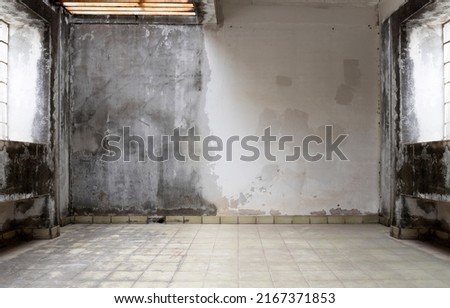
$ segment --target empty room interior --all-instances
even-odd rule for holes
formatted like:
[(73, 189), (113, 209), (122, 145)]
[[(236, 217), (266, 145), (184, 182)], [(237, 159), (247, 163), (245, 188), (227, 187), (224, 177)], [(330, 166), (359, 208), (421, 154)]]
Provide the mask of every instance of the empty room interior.
[(314, 288), (318, 287), (417, 288), (450, 288), (450, 1), (443, 0), (0, 0), (0, 287), (7, 288)]

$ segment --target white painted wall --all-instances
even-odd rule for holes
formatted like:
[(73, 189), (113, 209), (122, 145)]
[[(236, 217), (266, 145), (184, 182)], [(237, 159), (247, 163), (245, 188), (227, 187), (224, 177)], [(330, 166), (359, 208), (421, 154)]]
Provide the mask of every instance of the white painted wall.
[[(217, 135), (225, 139), (232, 135), (262, 135), (265, 127), (270, 125), (278, 135), (291, 134), (298, 140), (310, 134), (324, 135), (324, 125), (334, 125), (337, 134), (345, 133), (350, 135), (342, 148), (351, 161), (347, 162), (334, 161), (330, 162), (308, 163), (303, 160), (290, 164), (279, 159), (275, 163), (262, 159), (254, 163), (221, 161), (203, 166), (203, 179), (215, 177), (216, 181), (205, 180), (202, 184), (203, 197), (217, 205), (219, 214), (272, 214), (301, 215), (324, 211), (329, 215), (331, 209), (357, 210), (362, 213), (377, 213), (379, 208), (379, 155), (380, 141), (378, 89), (378, 43), (377, 12), (375, 7), (348, 7), (323, 5), (319, 7), (253, 4), (241, 4), (234, 1), (222, 1), (225, 24), (219, 29), (205, 29), (205, 42), (210, 74), (207, 88), (205, 109), (208, 118), (207, 129), (202, 133)], [(343, 88), (353, 93), (353, 97), (338, 103), (336, 98)], [(357, 64), (355, 69), (347, 67), (347, 75), (360, 74), (360, 78), (353, 76), (346, 76), (345, 67), (346, 60)]]

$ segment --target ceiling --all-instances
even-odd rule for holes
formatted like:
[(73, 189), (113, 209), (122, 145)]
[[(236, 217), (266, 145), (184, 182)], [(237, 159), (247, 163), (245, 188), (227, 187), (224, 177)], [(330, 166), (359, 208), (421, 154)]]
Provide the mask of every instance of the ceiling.
[(55, 0), (56, 4), (63, 5), (72, 15), (138, 15), (161, 16), (196, 16), (197, 10), (194, 0), (66, 0)]

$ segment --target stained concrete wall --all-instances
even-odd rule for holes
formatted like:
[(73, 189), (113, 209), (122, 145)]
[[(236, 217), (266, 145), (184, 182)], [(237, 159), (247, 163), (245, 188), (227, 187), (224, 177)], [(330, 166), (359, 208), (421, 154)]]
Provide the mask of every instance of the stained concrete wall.
[(450, 231), (450, 151), (448, 142), (431, 142), (404, 146), (401, 154), (401, 160), (400, 169), (398, 175), (398, 182), (400, 197), (396, 205), (395, 217), (394, 224), (402, 228), (411, 227), (417, 228), (422, 227), (430, 227)]
[[(131, 162), (106, 163), (99, 160), (102, 155), (101, 140), (107, 133), (120, 135), (122, 127), (129, 126), (132, 134), (144, 137), (155, 135), (159, 141), (162, 134), (170, 134), (176, 126), (185, 128), (204, 122), (203, 91), (204, 73), (201, 68), (204, 58), (202, 27), (198, 26), (107, 25), (86, 25), (73, 25), (73, 52), (71, 56), (73, 65), (73, 85), (71, 155), (71, 201), (75, 213), (144, 213), (164, 215), (176, 211), (185, 214), (216, 214), (216, 207), (205, 200), (198, 185), (200, 176), (197, 164), (177, 162), (172, 159), (165, 163), (149, 162), (138, 162), (135, 142), (130, 145), (133, 154)], [(158, 151), (162, 148), (158, 140)], [(124, 151), (129, 150), (128, 144)]]
[[(402, 84), (402, 138), (406, 132), (413, 141), (430, 141), (417, 144), (403, 144), (399, 157), (399, 178), (398, 183), (402, 198), (396, 202), (395, 221), (398, 226), (405, 227), (430, 227), (450, 231), (450, 196), (449, 147), (448, 142), (443, 141), (444, 98), (443, 77), (442, 24), (448, 21), (448, 15), (450, 11), (450, 4), (446, 1), (435, 1), (422, 9), (404, 24), (403, 32), (405, 39), (402, 43), (402, 64), (401, 68)], [(414, 130), (404, 124), (413, 123)], [(402, 139), (403, 143), (407, 141)]]
[[(431, 21), (428, 29), (435, 33), (436, 19), (448, 12), (440, 4), (446, 5), (446, 1), (438, 1), (434, 3), (423, 1), (409, 1), (384, 22), (382, 29), (382, 99), (382, 125), (383, 129), (382, 148), (383, 155), (382, 164), (382, 213), (387, 217), (388, 223), (401, 228), (433, 228), (449, 231), (450, 206), (449, 191), (450, 176), (448, 171), (449, 157), (448, 142), (442, 140), (443, 126), (437, 129), (441, 134), (434, 142), (409, 143), (405, 142), (405, 136), (419, 138), (422, 131), (417, 119), (424, 116), (429, 117), (431, 113), (418, 112), (413, 102), (421, 96), (415, 96), (415, 92), (425, 90), (416, 87), (415, 74), (411, 73), (418, 68), (412, 64), (432, 58), (437, 61), (443, 57), (431, 44), (415, 45), (426, 39), (428, 35), (411, 40), (411, 34), (420, 32)], [(412, 46), (421, 46), (422, 52), (419, 57), (410, 52)], [(444, 112), (440, 112), (434, 121), (440, 123)], [(433, 85), (441, 87), (441, 80)], [(437, 106), (439, 101), (434, 100)]]
[[(379, 208), (379, 183), (380, 143), (377, 60), (378, 36), (376, 7), (347, 7), (322, 4), (318, 6), (280, 6), (222, 1), (225, 24), (219, 27), (130, 25), (72, 24), (72, 75), (73, 79), (71, 153), (71, 203), (74, 213), (124, 213), (221, 215), (356, 214), (377, 213)], [(334, 125), (335, 134), (350, 134), (342, 147), (349, 159), (348, 163), (339, 161), (308, 163), (303, 160), (287, 164), (279, 155), (277, 163), (261, 159), (253, 163), (221, 160), (217, 162), (177, 162), (172, 159), (165, 163), (137, 162), (136, 144), (132, 143), (132, 150), (135, 155), (131, 162), (104, 163), (100, 159), (102, 154), (101, 139), (109, 133), (118, 133), (123, 126), (129, 126), (133, 135), (161, 135), (179, 127), (185, 130), (193, 125), (202, 136), (216, 135), (226, 140), (229, 136), (262, 135), (264, 128), (270, 126), (277, 136), (291, 134), (299, 141), (308, 134), (323, 136), (326, 125)], [(233, 156), (238, 157), (242, 152), (236, 151)]]
[[(10, 53), (10, 65), (15, 65), (10, 72), (12, 90), (9, 94), (11, 111), (22, 112), (21, 117), (10, 117), (9, 122), (11, 131), (24, 137), (17, 140), (31, 142), (5, 141), (1, 143), (0, 158), (0, 231), (23, 228), (49, 228), (59, 224), (63, 216), (68, 214), (68, 165), (67, 132), (64, 120), (68, 118), (64, 102), (68, 88), (64, 85), (68, 82), (65, 58), (62, 53), (68, 32), (66, 16), (58, 9), (51, 7), (47, 1), (22, 0), (24, 1), (0, 1), (3, 18), (12, 26)], [(21, 86), (17, 84), (19, 81), (27, 83)], [(26, 112), (22, 110), (27, 106)]]

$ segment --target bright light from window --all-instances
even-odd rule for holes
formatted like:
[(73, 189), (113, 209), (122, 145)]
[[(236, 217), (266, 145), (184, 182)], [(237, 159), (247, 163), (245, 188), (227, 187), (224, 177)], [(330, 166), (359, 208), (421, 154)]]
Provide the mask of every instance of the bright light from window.
[(450, 139), (450, 21), (443, 25), (443, 40), (444, 62), (444, 127), (444, 133), (445, 139)]
[(7, 115), (8, 91), (7, 87), (8, 81), (8, 47), (9, 39), (8, 41), (9, 33), (9, 29), (8, 24), (0, 20), (0, 139), (6, 140), (8, 136), (7, 129)]
[(80, 15), (140, 15), (163, 16), (196, 16), (194, 5), (192, 0), (71, 0), (67, 1), (61, 0), (56, 2), (65, 7), (70, 13)]

